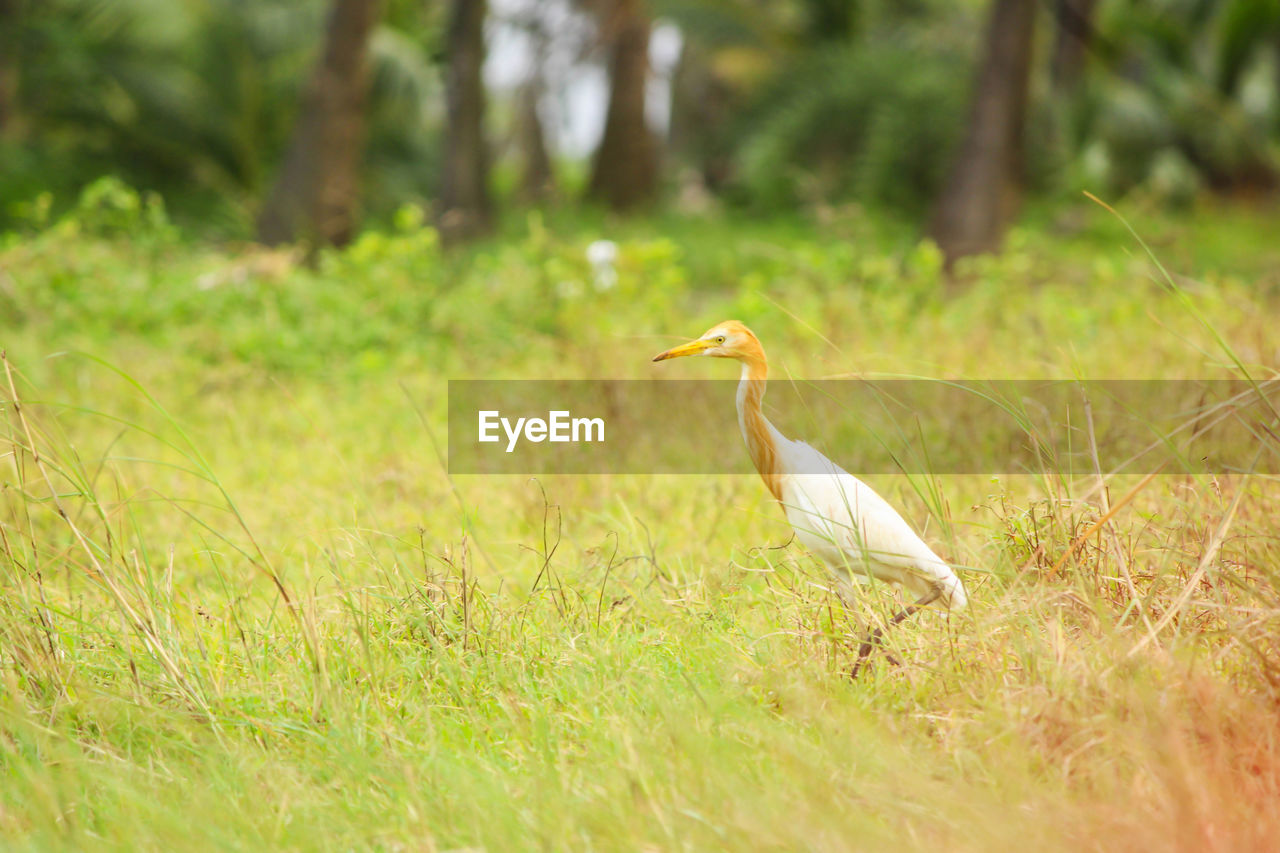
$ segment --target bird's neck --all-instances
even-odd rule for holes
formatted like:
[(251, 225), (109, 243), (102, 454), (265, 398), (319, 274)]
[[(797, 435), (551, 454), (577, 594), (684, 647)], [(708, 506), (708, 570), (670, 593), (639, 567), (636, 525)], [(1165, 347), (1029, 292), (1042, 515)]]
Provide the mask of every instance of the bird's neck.
[(765, 391), (767, 375), (767, 362), (761, 357), (744, 360), (736, 399), (739, 422), (749, 455), (769, 490), (777, 500), (782, 500), (780, 461), (778, 455), (778, 433), (763, 413), (762, 402)]

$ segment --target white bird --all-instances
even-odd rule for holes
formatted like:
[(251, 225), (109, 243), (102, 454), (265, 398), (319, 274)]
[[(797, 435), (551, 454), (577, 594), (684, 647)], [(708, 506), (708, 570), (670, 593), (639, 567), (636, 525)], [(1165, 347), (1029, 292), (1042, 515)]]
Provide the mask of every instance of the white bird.
[[(818, 556), (841, 583), (868, 577), (902, 585), (920, 598), (889, 621), (894, 626), (918, 609), (936, 602), (953, 611), (965, 608), (967, 601), (963, 585), (951, 568), (912, 529), (910, 525), (871, 487), (847, 472), (806, 443), (787, 439), (768, 420), (761, 409), (769, 366), (763, 349), (755, 335), (739, 321), (725, 321), (714, 326), (697, 339), (654, 356), (654, 361), (697, 355), (735, 359), (743, 364), (736, 398), (739, 424), (750, 457), (772, 495), (779, 501), (800, 543)], [(879, 628), (862, 643), (853, 676), (882, 634)]]

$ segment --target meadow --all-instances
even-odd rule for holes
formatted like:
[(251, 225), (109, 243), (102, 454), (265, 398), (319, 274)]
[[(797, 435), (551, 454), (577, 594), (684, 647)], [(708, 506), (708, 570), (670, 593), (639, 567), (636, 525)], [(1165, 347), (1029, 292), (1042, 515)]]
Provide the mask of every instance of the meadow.
[[(306, 259), (290, 251), (193, 242), (170, 223), (159, 203), (107, 182), (63, 217), (40, 214), (0, 240), (0, 584), (0, 845), (8, 849), (764, 850), (1269, 849), (1280, 830), (1280, 484), (1264, 474), (1071, 476), (1050, 467), (1017, 475), (868, 477), (962, 573), (973, 607), (962, 614), (922, 613), (888, 637), (900, 667), (880, 659), (855, 681), (848, 676), (863, 629), (897, 610), (901, 595), (876, 586), (846, 610), (753, 476), (450, 477), (444, 464), (447, 378), (660, 378), (651, 355), (730, 316), (754, 327), (781, 377), (904, 374), (945, 378), (1155, 378), (1272, 376), (1279, 362), (1280, 257), (1274, 207), (1207, 203), (1171, 216), (1132, 202), (1121, 209), (1151, 254), (1116, 216), (1086, 200), (1028, 216), (1000, 257), (969, 260), (947, 279), (937, 249), (855, 207), (771, 222), (665, 216), (623, 222), (555, 211), (512, 216), (496, 237), (447, 253), (413, 208), (347, 247)], [(584, 253), (597, 238), (618, 241), (617, 281), (601, 288)], [(677, 378), (728, 378), (724, 364), (680, 364)]]

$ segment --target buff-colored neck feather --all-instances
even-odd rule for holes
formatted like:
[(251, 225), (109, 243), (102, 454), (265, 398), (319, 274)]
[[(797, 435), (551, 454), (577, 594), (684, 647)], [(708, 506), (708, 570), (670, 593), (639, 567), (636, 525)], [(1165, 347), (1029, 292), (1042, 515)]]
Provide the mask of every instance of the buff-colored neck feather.
[(774, 429), (763, 413), (762, 402), (765, 391), (768, 369), (766, 357), (758, 342), (752, 341), (754, 346), (744, 352), (740, 359), (743, 365), (737, 397), (737, 405), (740, 427), (750, 456), (765, 485), (777, 500), (782, 501), (782, 480)]

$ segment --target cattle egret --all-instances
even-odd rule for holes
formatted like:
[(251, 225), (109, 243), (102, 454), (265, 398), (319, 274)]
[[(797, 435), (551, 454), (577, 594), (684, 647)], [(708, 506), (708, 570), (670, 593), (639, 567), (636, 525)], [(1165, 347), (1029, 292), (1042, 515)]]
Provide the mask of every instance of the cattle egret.
[[(788, 440), (768, 420), (762, 410), (768, 367), (764, 350), (755, 335), (739, 321), (723, 321), (698, 338), (654, 356), (654, 361), (696, 355), (735, 359), (743, 364), (736, 398), (739, 424), (749, 455), (770, 492), (780, 504), (799, 541), (822, 560), (841, 585), (863, 577), (900, 584), (920, 597), (888, 622), (894, 626), (920, 608), (936, 602), (951, 610), (963, 609), (967, 601), (963, 585), (949, 566), (915, 533), (907, 522), (876, 492), (804, 442)], [(882, 634), (879, 628), (862, 643), (852, 675), (856, 676), (862, 663)]]

